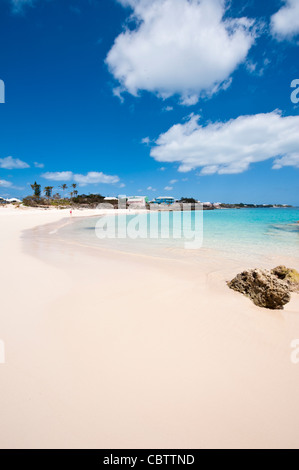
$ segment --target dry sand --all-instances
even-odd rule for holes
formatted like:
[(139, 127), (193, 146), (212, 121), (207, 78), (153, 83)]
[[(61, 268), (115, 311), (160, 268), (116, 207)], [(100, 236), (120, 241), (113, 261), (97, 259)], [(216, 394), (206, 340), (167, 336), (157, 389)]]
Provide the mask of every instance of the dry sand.
[[(47, 253), (40, 253), (37, 245), (29, 254), (28, 246), (21, 237), (23, 231), (39, 225), (59, 221), (68, 211), (15, 210), (0, 208), (1, 296), (0, 321), (0, 338), (5, 344), (6, 362), (0, 366), (0, 448), (261, 448), (299, 448), (299, 366), (291, 362), (291, 341), (299, 336), (299, 296), (294, 295), (284, 311), (275, 312), (257, 308), (247, 299), (225, 287), (225, 278), (236, 273), (242, 267), (216, 258), (203, 259), (202, 265), (193, 266), (177, 261), (146, 258), (141, 256), (80, 248), (74, 245), (49, 246)], [(94, 211), (81, 211), (73, 215), (91, 215)]]

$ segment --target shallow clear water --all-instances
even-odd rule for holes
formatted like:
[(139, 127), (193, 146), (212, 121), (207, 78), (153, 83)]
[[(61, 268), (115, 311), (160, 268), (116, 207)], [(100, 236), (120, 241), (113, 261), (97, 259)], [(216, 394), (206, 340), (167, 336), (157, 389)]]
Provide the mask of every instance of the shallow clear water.
[[(134, 214), (115, 216), (109, 216), (110, 224), (117, 226), (121, 223), (130, 228), (132, 234), (141, 233), (142, 238), (122, 238), (98, 239), (95, 228), (100, 218), (96, 217), (80, 219), (63, 227), (59, 232), (60, 236), (88, 245), (108, 246), (112, 248), (128, 251), (144, 251), (145, 247), (148, 252), (161, 248), (171, 251), (184, 248), (188, 237), (196, 235), (199, 241), (201, 229), (203, 233), (203, 239), (202, 248), (216, 249), (225, 253), (249, 255), (282, 255), (299, 257), (299, 208), (288, 208), (286, 209), (235, 209), (208, 211), (203, 212), (203, 223), (194, 219), (199, 216), (194, 212), (185, 213), (184, 225), (182, 222), (182, 213), (176, 212), (170, 214), (170, 223), (165, 215), (160, 218), (154, 228), (154, 238), (147, 237), (153, 224), (150, 214), (138, 214), (138, 219)], [(173, 238), (173, 231), (177, 231), (176, 236), (180, 231), (180, 223), (184, 227), (183, 238)], [(166, 234), (170, 230), (170, 237)]]
[(242, 209), (240, 210), (219, 210), (211, 212), (205, 212), (204, 217), (204, 242), (205, 246), (216, 248), (224, 250), (260, 253), (283, 254), (291, 256), (299, 256), (299, 209)]

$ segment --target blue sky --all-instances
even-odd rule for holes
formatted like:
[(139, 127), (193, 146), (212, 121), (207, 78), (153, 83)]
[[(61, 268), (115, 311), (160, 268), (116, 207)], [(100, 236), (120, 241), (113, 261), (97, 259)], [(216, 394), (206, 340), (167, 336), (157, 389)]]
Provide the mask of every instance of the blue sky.
[(291, 82), (299, 77), (299, 0), (280, 1), (160, 0), (0, 0), (0, 31), (1, 39), (0, 78), (5, 82), (5, 104), (0, 104), (0, 196), (20, 197), (31, 193), (30, 184), (37, 180), (42, 186), (78, 183), (79, 193), (100, 193), (104, 195), (145, 194), (151, 198), (162, 195), (195, 197), (203, 201), (209, 201), (299, 204), (298, 187), (299, 165), (299, 125), (298, 104), (291, 101)]

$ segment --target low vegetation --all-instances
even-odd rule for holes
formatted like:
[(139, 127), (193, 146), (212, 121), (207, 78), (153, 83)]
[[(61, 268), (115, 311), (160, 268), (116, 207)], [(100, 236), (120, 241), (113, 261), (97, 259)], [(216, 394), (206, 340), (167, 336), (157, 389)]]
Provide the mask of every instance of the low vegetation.
[[(77, 185), (74, 183), (69, 187), (65, 184), (60, 185), (58, 189), (62, 191), (62, 197), (59, 192), (54, 193), (54, 186), (47, 186), (42, 189), (40, 184), (34, 182), (31, 186), (33, 193), (33, 195), (25, 197), (23, 200), (23, 204), (28, 207), (51, 207), (66, 208), (70, 207), (75, 208), (95, 208), (100, 204), (104, 204), (108, 207), (113, 208), (118, 208), (118, 200), (112, 199), (108, 201), (105, 201), (105, 197), (100, 194), (78, 194)], [(213, 203), (203, 203), (203, 210), (228, 209), (264, 208), (277, 207), (290, 207), (292, 206), (272, 205), (261, 205), (238, 203), (239, 204)], [(195, 198), (189, 197), (182, 197), (175, 205), (176, 209), (173, 206), (173, 210), (177, 210), (184, 204), (191, 204), (191, 210), (195, 210), (198, 202)], [(150, 209), (150, 204), (146, 204), (146, 208)]]

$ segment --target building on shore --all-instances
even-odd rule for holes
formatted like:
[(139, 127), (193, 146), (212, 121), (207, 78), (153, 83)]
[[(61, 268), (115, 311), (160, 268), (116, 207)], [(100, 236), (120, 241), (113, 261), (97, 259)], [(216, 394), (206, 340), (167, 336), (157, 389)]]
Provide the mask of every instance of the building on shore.
[(0, 203), (6, 204), (7, 202), (7, 204), (14, 203), (21, 203), (22, 201), (20, 199), (16, 198), (9, 198), (7, 199), (0, 197)]
[(118, 200), (118, 198), (114, 197), (105, 197), (104, 200), (106, 202), (117, 202)]
[(16, 198), (10, 198), (5, 200), (9, 203), (21, 203), (22, 201), (20, 199)]
[(175, 203), (175, 199), (173, 197), (165, 196), (166, 197), (161, 196), (156, 198), (151, 202), (154, 204), (164, 204), (171, 205)]
[(142, 207), (144, 208), (148, 202), (148, 197), (146, 196), (132, 196), (127, 198), (127, 204), (130, 208), (130, 206), (138, 207)]

